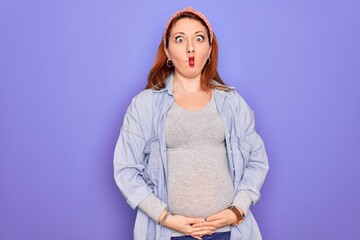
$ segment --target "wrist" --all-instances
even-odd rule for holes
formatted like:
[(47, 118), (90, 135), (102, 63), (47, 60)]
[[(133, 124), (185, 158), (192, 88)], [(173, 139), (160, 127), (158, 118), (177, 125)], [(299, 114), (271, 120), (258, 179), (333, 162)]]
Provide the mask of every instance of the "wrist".
[(163, 223), (162, 226), (172, 229), (173, 227), (173, 219), (174, 215), (170, 213), (169, 214), (166, 219)]
[(238, 225), (242, 222), (243, 222), (245, 217), (244, 212), (240, 209), (234, 206), (230, 206), (228, 209), (232, 211), (236, 218), (236, 220), (230, 224), (234, 227)]
[(171, 212), (165, 209), (159, 218), (158, 223), (161, 225), (159, 226), (164, 226), (166, 221), (167, 221), (168, 217), (172, 215)]
[(158, 220), (158, 224), (160, 224), (161, 223), (168, 212), (165, 208), (159, 217)]

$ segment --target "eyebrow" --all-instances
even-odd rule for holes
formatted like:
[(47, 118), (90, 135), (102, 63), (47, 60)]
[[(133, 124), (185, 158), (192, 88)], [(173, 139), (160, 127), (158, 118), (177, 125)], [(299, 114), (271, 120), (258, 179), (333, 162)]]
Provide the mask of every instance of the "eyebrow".
[[(177, 34), (186, 35), (184, 32), (177, 32), (173, 34), (173, 36)], [(201, 31), (197, 31), (196, 33), (195, 31), (195, 34), (202, 33), (206, 34), (204, 33), (206, 32)]]

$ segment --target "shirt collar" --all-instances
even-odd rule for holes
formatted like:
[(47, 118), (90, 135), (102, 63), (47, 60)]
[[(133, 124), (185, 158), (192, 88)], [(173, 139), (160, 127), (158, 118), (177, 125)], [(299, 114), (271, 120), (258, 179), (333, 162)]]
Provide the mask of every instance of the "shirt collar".
[(163, 92), (167, 91), (169, 95), (173, 95), (173, 77), (174, 73), (171, 73), (165, 80), (165, 87), (159, 90), (154, 90), (154, 92)]

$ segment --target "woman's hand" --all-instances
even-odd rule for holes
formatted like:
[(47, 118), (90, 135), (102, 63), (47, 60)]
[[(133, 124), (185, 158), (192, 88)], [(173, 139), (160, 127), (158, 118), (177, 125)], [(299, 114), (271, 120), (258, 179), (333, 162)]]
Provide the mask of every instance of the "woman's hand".
[[(197, 223), (192, 226), (195, 230), (196, 229), (203, 227), (212, 227), (216, 229), (225, 226), (229, 225), (235, 222), (237, 219), (236, 215), (229, 209), (225, 209), (215, 214), (211, 215), (206, 218), (206, 221)], [(198, 232), (193, 232), (194, 234), (198, 234)]]
[(169, 215), (164, 224), (165, 227), (169, 228), (182, 233), (186, 235), (190, 235), (195, 238), (201, 240), (201, 236), (209, 234), (212, 234), (216, 228), (212, 226), (208, 225), (195, 227), (196, 224), (201, 224), (205, 222), (205, 219), (199, 218), (191, 218), (185, 217), (181, 215)]

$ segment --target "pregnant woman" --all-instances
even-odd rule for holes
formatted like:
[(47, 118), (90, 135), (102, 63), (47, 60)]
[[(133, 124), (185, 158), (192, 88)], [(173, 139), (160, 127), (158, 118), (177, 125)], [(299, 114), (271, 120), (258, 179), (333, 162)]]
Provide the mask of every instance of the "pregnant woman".
[(238, 92), (224, 84), (217, 71), (218, 53), (217, 41), (212, 28), (205, 15), (189, 7), (173, 14), (165, 28), (153, 67), (150, 71), (146, 88), (134, 97), (126, 113), (114, 153), (114, 175), (117, 185), (131, 207), (138, 210), (133, 234), (136, 240), (169, 239), (230, 239), (257, 240), (262, 238), (255, 220), (249, 208), (260, 198), (260, 189), (265, 179), (268, 169), (268, 161), (263, 142), (255, 130), (253, 112)]

